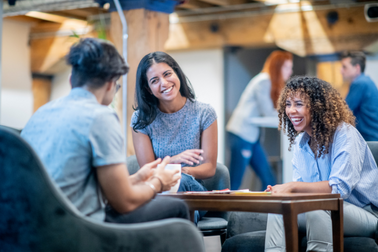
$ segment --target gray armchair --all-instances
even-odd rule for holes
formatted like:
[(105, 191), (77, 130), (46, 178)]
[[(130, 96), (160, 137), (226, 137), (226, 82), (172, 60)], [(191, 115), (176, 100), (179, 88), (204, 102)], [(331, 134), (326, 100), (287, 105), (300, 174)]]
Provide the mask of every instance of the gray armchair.
[(193, 224), (188, 221), (180, 219), (172, 219), (136, 224), (114, 224), (94, 221), (82, 215), (70, 202), (50, 178), (46, 172), (41, 162), (35, 153), (27, 143), (12, 131), (0, 126), (0, 234), (0, 251), (89, 251), (93, 252), (100, 251), (173, 251), (205, 251), (202, 235)]
[[(265, 235), (267, 220), (267, 214), (259, 213), (233, 212), (230, 215), (227, 230), (227, 239), (222, 247), (222, 252), (264, 252)], [(371, 252), (375, 251), (378, 252), (378, 226), (374, 239), (366, 237), (344, 237), (344, 252), (354, 252), (367, 251)], [(378, 142), (367, 142), (377, 164), (378, 164)], [(299, 233), (300, 251), (306, 251), (307, 240), (304, 234)]]
[[(226, 237), (226, 234), (228, 214), (227, 212), (210, 212), (212, 211), (206, 213), (204, 217), (197, 223), (199, 229), (200, 229), (204, 236), (220, 235), (221, 243), (223, 243)], [(212, 177), (208, 179), (203, 180), (205, 187), (209, 190), (220, 190), (225, 189), (230, 187), (230, 180), (229, 171), (227, 167), (220, 163), (217, 163), (216, 174)], [(130, 174), (133, 174), (138, 171), (139, 167), (136, 156), (131, 156), (127, 158), (127, 166)]]

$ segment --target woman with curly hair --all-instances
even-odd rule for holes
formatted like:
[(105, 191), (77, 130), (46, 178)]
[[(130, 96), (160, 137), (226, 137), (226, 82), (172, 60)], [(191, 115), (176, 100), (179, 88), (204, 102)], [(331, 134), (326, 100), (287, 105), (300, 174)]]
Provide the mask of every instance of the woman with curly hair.
[[(293, 147), (293, 182), (272, 186), (268, 186), (267, 190), (273, 194), (288, 193), (339, 193), (344, 200), (344, 236), (353, 236), (374, 237), (378, 221), (378, 169), (371, 152), (365, 141), (354, 126), (355, 118), (345, 102), (340, 95), (329, 83), (313, 77), (294, 77), (287, 83), (278, 100), (278, 106), (280, 125), (288, 134), (290, 142)], [(298, 215), (299, 230), (306, 230), (307, 240), (307, 251), (333, 251), (332, 240), (332, 223), (329, 211), (318, 210)], [(269, 214), (265, 244), (265, 251), (285, 251), (285, 238), (282, 215)]]

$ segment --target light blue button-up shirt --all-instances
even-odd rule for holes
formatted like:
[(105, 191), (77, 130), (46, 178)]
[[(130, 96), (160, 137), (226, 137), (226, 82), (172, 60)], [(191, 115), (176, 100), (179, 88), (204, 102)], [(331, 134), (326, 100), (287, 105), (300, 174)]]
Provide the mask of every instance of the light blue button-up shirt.
[(335, 133), (328, 153), (316, 159), (308, 143), (310, 138), (307, 133), (303, 133), (297, 138), (296, 143), (293, 149), (293, 181), (310, 182), (329, 181), (329, 184), (332, 188), (332, 193), (339, 193), (344, 200), (357, 206), (362, 207), (372, 204), (378, 208), (378, 169), (373, 156), (365, 141), (356, 128), (343, 122), (337, 129)]
[(120, 125), (116, 113), (106, 106), (100, 105), (93, 94), (82, 88), (73, 88), (69, 95), (55, 101), (50, 102), (39, 109), (32, 117), (22, 131), (21, 135), (33, 148), (40, 158), (48, 173), (72, 203), (84, 214), (102, 222), (105, 217), (105, 206), (96, 175), (96, 167), (112, 164), (124, 163), (126, 159)]

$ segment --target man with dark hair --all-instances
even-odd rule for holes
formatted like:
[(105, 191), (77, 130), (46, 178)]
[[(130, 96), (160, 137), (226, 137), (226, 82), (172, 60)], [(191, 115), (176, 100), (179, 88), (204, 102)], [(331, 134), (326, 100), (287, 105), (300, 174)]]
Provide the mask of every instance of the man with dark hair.
[(341, 56), (341, 61), (342, 65), (341, 72), (344, 80), (351, 83), (349, 92), (346, 98), (346, 102), (356, 118), (356, 127), (359, 131), (366, 141), (378, 141), (378, 91), (377, 87), (371, 79), (371, 78), (364, 74), (366, 58), (364, 53), (359, 51), (352, 51), (348, 52), (344, 52)]
[(143, 166), (134, 175), (129, 175), (126, 165), (126, 158), (120, 124), (116, 112), (108, 107), (112, 101), (120, 86), (117, 81), (121, 75), (128, 73), (128, 67), (114, 46), (105, 41), (92, 38), (86, 38), (72, 46), (67, 56), (67, 63), (72, 66), (72, 74), (70, 78), (72, 89), (69, 95), (48, 103), (41, 107), (30, 119), (23, 130), (21, 135), (34, 149), (44, 165), (48, 174), (76, 208), (84, 215), (94, 220), (116, 223), (134, 223), (152, 221), (169, 218), (178, 218), (189, 219), (189, 212), (185, 202), (171, 197), (155, 197), (157, 193), (169, 190), (178, 180), (180, 176), (176, 176), (174, 171), (164, 170), (165, 165), (169, 163), (170, 158), (159, 159)]

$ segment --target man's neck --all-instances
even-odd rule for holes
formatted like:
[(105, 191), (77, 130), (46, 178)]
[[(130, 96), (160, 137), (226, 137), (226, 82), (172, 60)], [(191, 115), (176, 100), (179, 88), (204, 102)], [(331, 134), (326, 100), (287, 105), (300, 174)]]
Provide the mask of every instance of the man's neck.
[(104, 90), (104, 87), (96, 89), (88, 87), (87, 85), (84, 85), (82, 88), (93, 94), (96, 98), (96, 99), (100, 105), (101, 103), (102, 105), (102, 102), (104, 98), (105, 94), (103, 88)]
[(351, 84), (352, 83), (362, 75), (364, 74), (362, 73), (361, 73), (357, 75), (351, 80)]

